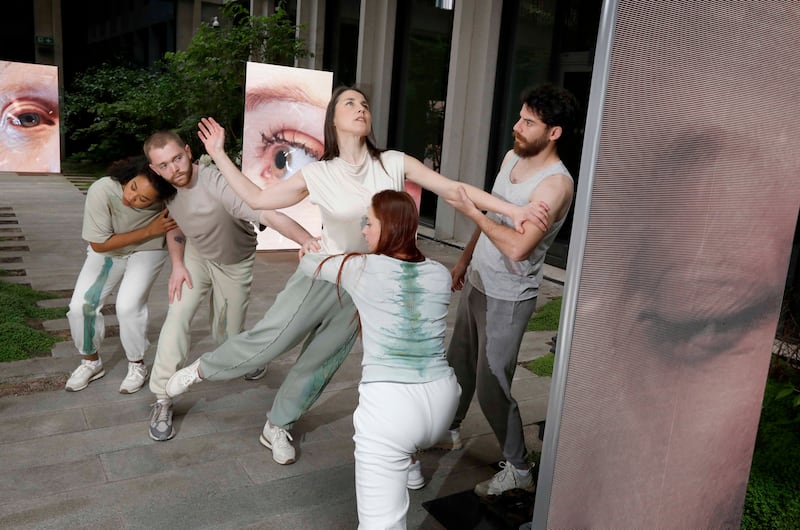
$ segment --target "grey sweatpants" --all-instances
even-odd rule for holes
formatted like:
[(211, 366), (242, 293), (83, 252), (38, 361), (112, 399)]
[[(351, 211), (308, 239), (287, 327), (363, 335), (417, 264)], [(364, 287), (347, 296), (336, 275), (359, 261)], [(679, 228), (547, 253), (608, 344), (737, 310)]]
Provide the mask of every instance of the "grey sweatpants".
[(298, 358), (280, 387), (268, 416), (271, 424), (288, 429), (311, 407), (352, 348), (358, 334), (355, 305), (343, 289), (338, 296), (335, 284), (319, 280), (314, 281), (298, 268), (262, 319), (254, 327), (231, 338), (215, 350), (200, 356), (200, 369), (205, 379), (212, 381), (229, 380), (242, 376), (255, 368), (266, 366), (270, 361), (294, 347), (307, 337)]
[(519, 469), (528, 468), (526, 460), (527, 453), (518, 405), (511, 393), (511, 384), (516, 368), (520, 345), (529, 320), (536, 306), (536, 298), (514, 302), (491, 298), (478, 291), (469, 281), (465, 281), (457, 312), (453, 335), (447, 351), (448, 362), (453, 367), (462, 390), (459, 405), (451, 429), (458, 428), (466, 415), (473, 396), (476, 390), (480, 406), (499, 442), (506, 460)]

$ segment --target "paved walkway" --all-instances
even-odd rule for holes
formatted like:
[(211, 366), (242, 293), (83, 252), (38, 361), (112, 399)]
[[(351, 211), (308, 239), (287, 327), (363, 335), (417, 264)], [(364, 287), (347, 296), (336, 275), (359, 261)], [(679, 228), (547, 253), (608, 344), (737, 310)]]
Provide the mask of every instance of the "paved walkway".
[[(361, 355), (360, 341), (314, 407), (296, 425), (292, 433), (299, 453), (296, 465), (278, 466), (258, 441), (265, 413), (297, 353), (293, 351), (271, 363), (267, 376), (259, 382), (236, 381), (198, 384), (175, 404), (177, 437), (168, 442), (153, 442), (147, 435), (147, 421), (153, 397), (146, 388), (133, 395), (120, 395), (117, 390), (127, 368), (118, 337), (108, 337), (101, 353), (108, 374), (79, 393), (56, 391), (0, 398), (0, 528), (209, 528), (324, 529), (357, 527), (353, 468), (352, 413), (356, 405)], [(35, 289), (70, 292), (83, 261), (86, 245), (80, 238), (84, 195), (65, 177), (0, 173), (0, 268), (20, 271), (2, 279), (28, 284)], [(430, 482), (423, 490), (411, 492), (408, 528), (444, 529), (422, 506), (423, 502), (465, 490), (494, 473), (491, 465), (502, 458), (497, 443), (475, 402), (462, 429), (467, 448), (453, 452), (427, 452), (422, 455), (423, 472)], [(262, 316), (297, 265), (295, 252), (262, 252), (258, 254), (247, 326), (252, 325)], [(539, 450), (537, 422), (544, 420), (550, 381), (522, 369), (517, 372), (514, 394), (520, 402), (529, 448)], [(59, 343), (50, 357), (0, 364), (0, 381), (69, 373), (80, 362), (72, 344)], [(167, 309), (165, 269), (159, 277), (151, 297), (149, 338), (155, 343)], [(213, 347), (207, 323), (208, 311), (204, 306), (195, 320), (190, 360)], [(520, 357), (527, 360), (546, 354), (551, 332), (527, 334)], [(458, 249), (425, 240), (420, 244), (425, 254), (451, 267), (459, 255)], [(546, 282), (539, 304), (562, 292), (559, 283)], [(51, 329), (67, 329), (66, 320), (47, 323)], [(454, 297), (450, 312), (450, 331), (458, 299)], [(547, 275), (558, 278), (564, 271), (548, 269)], [(154, 345), (145, 357), (152, 364)]]

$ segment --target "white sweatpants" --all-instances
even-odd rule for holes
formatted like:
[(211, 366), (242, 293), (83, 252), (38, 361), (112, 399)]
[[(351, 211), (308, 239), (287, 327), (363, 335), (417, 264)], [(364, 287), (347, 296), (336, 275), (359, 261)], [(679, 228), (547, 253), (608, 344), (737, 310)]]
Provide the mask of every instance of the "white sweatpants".
[(355, 431), (355, 474), (359, 530), (388, 530), (405, 529), (409, 498), (406, 485), (411, 455), (421, 449), (428, 448), (441, 439), (453, 419), (461, 392), (455, 374), (429, 383), (408, 384), (388, 382), (372, 382), (359, 384), (359, 403), (353, 415)]
[(129, 361), (141, 361), (150, 343), (147, 338), (148, 309), (147, 302), (151, 288), (167, 258), (167, 250), (139, 251), (123, 257), (113, 257), (95, 252), (88, 246), (86, 260), (77, 279), (67, 316), (75, 346), (82, 355), (91, 355), (97, 353), (105, 335), (104, 318), (101, 311), (113, 289), (119, 286), (116, 302), (116, 314), (120, 330), (120, 340)]
[(200, 305), (209, 293), (211, 305), (210, 318), (212, 337), (219, 345), (242, 331), (248, 306), (256, 251), (238, 263), (225, 265), (216, 263), (202, 257), (191, 242), (187, 241), (184, 254), (184, 263), (194, 286), (190, 288), (184, 283), (181, 290), (181, 298), (171, 302), (159, 336), (156, 354), (150, 376), (149, 387), (159, 400), (167, 398), (165, 387), (170, 377), (185, 364), (190, 349), (191, 323)]

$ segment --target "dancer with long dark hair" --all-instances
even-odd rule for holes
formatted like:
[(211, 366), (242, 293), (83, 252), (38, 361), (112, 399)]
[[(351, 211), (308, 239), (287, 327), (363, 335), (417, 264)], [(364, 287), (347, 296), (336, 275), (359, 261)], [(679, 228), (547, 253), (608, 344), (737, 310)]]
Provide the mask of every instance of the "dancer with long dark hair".
[[(503, 201), (475, 187), (448, 179), (428, 168), (414, 158), (397, 151), (384, 151), (376, 147), (372, 134), (372, 119), (366, 95), (357, 89), (341, 87), (334, 92), (327, 108), (324, 127), (325, 145), (321, 161), (308, 164), (289, 178), (262, 190), (241, 173), (224, 151), (224, 129), (212, 118), (201, 119), (199, 135), (208, 152), (232, 187), (251, 207), (272, 209), (290, 206), (307, 197), (320, 208), (323, 225), (321, 244), (323, 255), (367, 251), (360, 227), (373, 195), (385, 189), (402, 190), (407, 179), (442, 196), (456, 198), (461, 188), (479, 207), (508, 215), (520, 231), (527, 220), (546, 228), (547, 212), (538, 205), (517, 206)], [(315, 401), (350, 351), (358, 335), (353, 316), (355, 309), (347, 293), (338, 296), (334, 286), (313, 281), (298, 269), (261, 320), (250, 330), (238, 335), (175, 374), (167, 385), (167, 393), (174, 396), (184, 392), (192, 384), (202, 380), (230, 380), (262, 366), (306, 339), (297, 360), (279, 389), (260, 438), (261, 443), (272, 450), (274, 460), (282, 465), (295, 462), (295, 453), (288, 430)], [(304, 245), (301, 254), (310, 249)]]

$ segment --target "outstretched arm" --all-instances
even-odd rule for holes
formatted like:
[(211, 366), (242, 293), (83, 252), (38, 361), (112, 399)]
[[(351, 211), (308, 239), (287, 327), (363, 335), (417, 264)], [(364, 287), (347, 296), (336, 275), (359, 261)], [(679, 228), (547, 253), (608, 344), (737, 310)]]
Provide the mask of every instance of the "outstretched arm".
[(203, 143), (207, 151), (233, 190), (252, 208), (258, 210), (273, 210), (295, 205), (309, 194), (301, 171), (297, 172), (288, 179), (271, 184), (268, 189), (262, 190), (245, 176), (235, 164), (230, 159), (224, 149), (225, 131), (212, 117), (202, 118), (199, 124), (198, 136)]
[[(265, 210), (261, 212), (259, 217), (261, 224), (268, 226), (285, 237), (295, 242), (303, 248), (307, 248), (307, 245), (312, 245), (318, 240), (313, 236), (301, 225), (295, 220), (281, 212), (269, 210)], [(319, 250), (319, 244), (315, 250)]]
[(405, 178), (437, 194), (447, 201), (458, 200), (458, 187), (463, 188), (469, 199), (482, 210), (489, 210), (506, 216), (512, 219), (518, 232), (524, 233), (523, 222), (527, 220), (533, 223), (539, 230), (546, 232), (549, 226), (548, 211), (546, 206), (517, 206), (502, 200), (474, 186), (464, 183), (451, 180), (430, 169), (414, 158), (408, 155), (404, 155)]
[[(464, 189), (459, 187), (455, 198), (446, 200), (449, 204), (463, 213), (477, 224), (479, 228), (505, 256), (512, 260), (519, 261), (527, 258), (541, 241), (546, 233), (537, 226), (528, 227), (523, 234), (513, 229), (490, 219), (479, 210), (467, 194)], [(555, 220), (560, 220), (567, 212), (571, 203), (573, 186), (571, 180), (564, 175), (554, 175), (545, 179), (532, 193), (529, 199), (534, 205), (540, 202), (550, 205), (550, 211), (555, 212)]]

